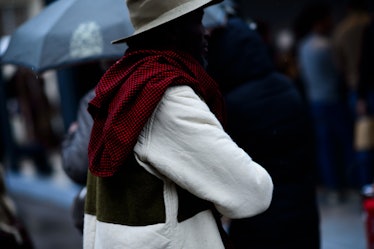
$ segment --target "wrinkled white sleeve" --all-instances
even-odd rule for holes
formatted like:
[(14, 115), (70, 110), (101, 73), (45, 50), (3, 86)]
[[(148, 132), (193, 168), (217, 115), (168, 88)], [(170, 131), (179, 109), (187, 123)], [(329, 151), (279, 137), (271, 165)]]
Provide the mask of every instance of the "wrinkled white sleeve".
[(268, 208), (272, 198), (273, 184), (271, 178), (265, 169), (251, 159), (230, 137), (223, 129), (220, 123), (210, 111), (208, 107), (189, 86), (177, 86), (169, 88), (143, 131), (135, 148), (135, 152), (140, 160), (154, 168), (158, 172), (198, 197), (213, 202), (220, 213), (229, 218), (238, 218), (249, 217), (262, 212)]

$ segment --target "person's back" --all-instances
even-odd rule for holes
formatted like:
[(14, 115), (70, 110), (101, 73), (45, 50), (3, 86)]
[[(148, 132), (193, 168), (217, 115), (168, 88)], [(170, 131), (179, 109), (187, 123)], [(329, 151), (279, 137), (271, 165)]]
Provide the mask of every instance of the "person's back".
[(353, 163), (352, 136), (352, 125), (345, 99), (344, 83), (334, 61), (330, 37), (331, 32), (333, 28), (332, 15), (332, 6), (322, 1), (317, 1), (307, 5), (298, 15), (294, 22), (299, 24), (299, 29), (304, 30), (297, 43), (298, 49), (298, 55), (297, 56), (301, 81), (304, 85), (309, 112), (313, 122), (313, 131), (316, 142), (315, 148), (317, 160), (319, 183), (326, 191), (326, 200), (334, 202), (343, 200), (345, 188), (349, 187), (350, 181), (352, 180), (349, 174)]
[(275, 71), (265, 46), (257, 33), (253, 30), (248, 29), (247, 25), (239, 19), (230, 19), (226, 28), (220, 31), (214, 32), (210, 41), (208, 71), (220, 84), (224, 92), (227, 109), (228, 132), (239, 146), (250, 153), (253, 160), (258, 161), (267, 169), (274, 182), (274, 190), (273, 199), (269, 209), (263, 213), (251, 218), (232, 220), (229, 230), (229, 234), (236, 248), (288, 249), (293, 248), (319, 248), (319, 217), (316, 202), (316, 195), (314, 174), (315, 170), (312, 158), (311, 133), (309, 129), (307, 112), (300, 94), (291, 80)]
[(361, 46), (363, 33), (366, 26), (370, 21), (370, 16), (368, 10), (368, 0), (351, 0), (348, 5), (347, 15), (339, 22), (333, 34), (333, 43), (334, 53), (336, 57), (336, 62), (343, 75), (350, 94), (354, 94), (357, 89), (357, 86), (359, 78), (359, 63)]
[(339, 90), (340, 92), (340, 76), (333, 58), (332, 45), (331, 46), (330, 34), (333, 29), (332, 14), (332, 9), (330, 5), (323, 2), (317, 1), (306, 6), (298, 15), (295, 21), (299, 26), (303, 26), (304, 34), (298, 38), (297, 45), (298, 60), (300, 76), (304, 85), (305, 91), (307, 98), (310, 103), (336, 103), (340, 101)]
[(339, 94), (339, 76), (337, 68), (335, 66), (332, 55), (331, 46), (328, 39), (318, 34), (311, 34), (305, 38), (300, 45), (299, 58), (302, 79), (305, 85), (306, 94), (309, 100), (309, 101), (327, 103), (331, 102), (333, 103), (338, 102), (340, 97)]

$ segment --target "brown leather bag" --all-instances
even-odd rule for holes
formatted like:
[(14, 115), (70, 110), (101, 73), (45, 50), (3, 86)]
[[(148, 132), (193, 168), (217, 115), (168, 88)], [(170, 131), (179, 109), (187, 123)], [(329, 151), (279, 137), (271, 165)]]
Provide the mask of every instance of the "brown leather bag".
[(354, 148), (356, 151), (369, 150), (374, 149), (374, 116), (364, 116), (358, 118), (355, 123), (354, 132)]

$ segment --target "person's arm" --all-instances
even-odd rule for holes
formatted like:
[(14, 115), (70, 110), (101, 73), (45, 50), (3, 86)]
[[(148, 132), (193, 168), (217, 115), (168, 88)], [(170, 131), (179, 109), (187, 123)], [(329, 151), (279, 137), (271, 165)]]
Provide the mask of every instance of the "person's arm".
[(73, 181), (79, 184), (85, 185), (86, 181), (88, 166), (88, 145), (93, 122), (92, 118), (87, 110), (88, 102), (92, 99), (94, 95), (92, 91), (91, 91), (82, 98), (79, 108), (77, 121), (73, 123), (69, 130), (69, 131), (62, 144), (62, 165), (65, 172)]
[(268, 208), (272, 198), (273, 184), (270, 176), (265, 169), (252, 160), (250, 156), (237, 146), (224, 130), (219, 122), (207, 106), (190, 87), (183, 86), (169, 88), (139, 139), (135, 152), (141, 161), (153, 166), (160, 174), (165, 176), (183, 188), (200, 198), (212, 202), (220, 213), (229, 218), (239, 218), (252, 216), (262, 212)]

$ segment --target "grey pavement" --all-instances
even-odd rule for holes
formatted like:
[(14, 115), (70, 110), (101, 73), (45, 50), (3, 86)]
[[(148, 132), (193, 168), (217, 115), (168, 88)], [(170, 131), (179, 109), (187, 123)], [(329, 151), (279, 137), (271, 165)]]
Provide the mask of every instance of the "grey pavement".
[(34, 245), (35, 249), (77, 249), (82, 248), (82, 237), (80, 233), (74, 226), (71, 216), (71, 206), (74, 198), (81, 188), (72, 182), (63, 171), (60, 163), (54, 163), (54, 174), (50, 177), (39, 177), (33, 170), (33, 166), (26, 163), (23, 167), (20, 174), (7, 172), (5, 176), (5, 181), (8, 192), (14, 203), (17, 209), (19, 219), (26, 228)]
[(42, 199), (35, 198), (30, 196), (19, 193), (12, 193), (11, 196), (17, 205), (21, 221), (28, 231), (30, 237), (35, 249), (77, 249), (82, 248), (82, 237), (78, 230), (76, 230), (70, 217), (70, 210), (67, 208), (57, 203)]
[(320, 225), (322, 240), (322, 245), (321, 249), (366, 249), (366, 241), (364, 217), (364, 211), (362, 207), (362, 201), (358, 192), (353, 191), (348, 193), (345, 200), (341, 202), (329, 203), (322, 201), (319, 202), (321, 221), (321, 227)]
[[(41, 178), (29, 172), (19, 174), (6, 174), (6, 181), (8, 190), (18, 209), (20, 218), (28, 230), (36, 249), (77, 249), (82, 248), (82, 237), (73, 225), (70, 213), (70, 206), (76, 193), (79, 191), (79, 187), (70, 181), (61, 170), (57, 168), (57, 174), (49, 178)], [(359, 194), (357, 192), (351, 191), (344, 202), (326, 203), (320, 198), (319, 204), (320, 208), (321, 218), (322, 249), (366, 249), (366, 241), (364, 225), (364, 215)]]

